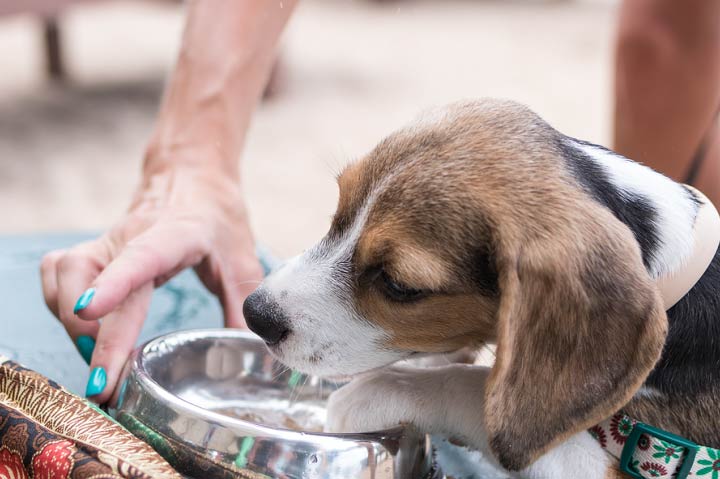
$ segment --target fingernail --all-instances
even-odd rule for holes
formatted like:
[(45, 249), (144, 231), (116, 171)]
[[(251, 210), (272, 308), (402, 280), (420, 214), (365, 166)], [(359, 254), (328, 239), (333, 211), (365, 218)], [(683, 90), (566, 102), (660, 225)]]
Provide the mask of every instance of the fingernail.
[(96, 342), (92, 337), (83, 335), (77, 337), (76, 341), (76, 345), (81, 355), (89, 366), (91, 360), (94, 349)]
[(79, 297), (75, 305), (73, 312), (76, 314), (80, 311), (86, 308), (90, 303), (94, 296), (95, 292), (95, 288), (89, 288)]
[(87, 398), (102, 393), (106, 385), (107, 378), (105, 369), (102, 367), (95, 367), (91, 372), (88, 381), (85, 394)]

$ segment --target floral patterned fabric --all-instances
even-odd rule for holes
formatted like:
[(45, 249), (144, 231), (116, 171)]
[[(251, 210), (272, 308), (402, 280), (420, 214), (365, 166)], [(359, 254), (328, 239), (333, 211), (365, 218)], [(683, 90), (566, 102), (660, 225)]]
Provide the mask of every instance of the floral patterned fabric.
[[(629, 467), (634, 473), (646, 479), (657, 478), (674, 478), (683, 465), (687, 451), (683, 447), (643, 433), (639, 437), (636, 445), (628, 444), (628, 447), (635, 447)], [(619, 459), (628, 440), (637, 422), (623, 413), (618, 413), (607, 420), (589, 429), (590, 434), (599, 442), (602, 448), (607, 450), (610, 454)], [(720, 479), (720, 450), (699, 446), (697, 452), (687, 477), (695, 479)]]
[(54, 382), (32, 371), (26, 369), (0, 356), (0, 479), (155, 479), (159, 478), (180, 479), (179, 475), (149, 446), (134, 436), (90, 403), (70, 393)]

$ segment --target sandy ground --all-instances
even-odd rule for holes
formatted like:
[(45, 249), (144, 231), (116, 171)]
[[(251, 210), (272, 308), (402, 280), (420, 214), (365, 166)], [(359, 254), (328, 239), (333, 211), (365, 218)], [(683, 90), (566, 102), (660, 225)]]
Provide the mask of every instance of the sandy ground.
[[(308, 0), (300, 6), (284, 39), (282, 52), (284, 78), (280, 95), (260, 107), (250, 132), (243, 161), (244, 183), (257, 237), (281, 255), (293, 254), (310, 245), (325, 232), (337, 198), (334, 174), (344, 163), (368, 150), (376, 141), (426, 107), (464, 98), (487, 96), (511, 98), (528, 104), (568, 134), (603, 143), (609, 142), (612, 41), (616, 7), (606, 2), (481, 1), (461, 0), (388, 2), (383, 4), (338, 0)], [(65, 86), (49, 86), (43, 78), (38, 25), (31, 17), (0, 18), (0, 233), (106, 229), (123, 212), (136, 181), (140, 159), (150, 129), (165, 76), (173, 61), (181, 28), (182, 11), (175, 5), (119, 2), (73, 8), (63, 19), (67, 59), (73, 82)]]

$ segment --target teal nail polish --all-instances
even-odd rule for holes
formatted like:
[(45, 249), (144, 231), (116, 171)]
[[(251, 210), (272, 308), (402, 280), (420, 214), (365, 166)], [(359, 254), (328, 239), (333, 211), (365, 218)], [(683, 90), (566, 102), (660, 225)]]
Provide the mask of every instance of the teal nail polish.
[(87, 398), (101, 393), (104, 389), (106, 385), (107, 378), (105, 369), (102, 367), (95, 367), (91, 372), (88, 381), (85, 394)]
[(89, 288), (79, 297), (75, 305), (73, 312), (76, 314), (80, 311), (86, 308), (90, 303), (94, 296), (95, 292), (95, 288)]
[(84, 336), (78, 336), (76, 340), (76, 345), (81, 355), (88, 365), (90, 363), (91, 359), (96, 342), (92, 337), (83, 335)]

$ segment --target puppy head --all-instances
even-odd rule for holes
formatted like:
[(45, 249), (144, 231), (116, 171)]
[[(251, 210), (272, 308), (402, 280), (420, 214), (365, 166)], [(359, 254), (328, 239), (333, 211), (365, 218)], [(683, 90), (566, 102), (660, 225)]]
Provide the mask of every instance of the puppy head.
[(317, 245), (272, 274), (244, 304), (249, 327), (265, 338), (279, 360), (304, 372), (323, 375), (350, 375), (382, 366), (417, 353), (445, 352), (488, 342), (497, 342), (497, 359), (485, 390), (484, 413), (489, 442), (501, 463), (509, 469), (521, 469), (558, 442), (604, 418), (626, 403), (653, 367), (664, 342), (666, 319), (659, 297), (642, 263), (639, 247), (630, 230), (580, 188), (558, 146), (559, 134), (526, 108), (508, 102), (486, 101), (457, 104), (433, 113), (382, 141), (372, 152), (348, 168), (339, 176), (340, 200), (329, 232)]

